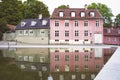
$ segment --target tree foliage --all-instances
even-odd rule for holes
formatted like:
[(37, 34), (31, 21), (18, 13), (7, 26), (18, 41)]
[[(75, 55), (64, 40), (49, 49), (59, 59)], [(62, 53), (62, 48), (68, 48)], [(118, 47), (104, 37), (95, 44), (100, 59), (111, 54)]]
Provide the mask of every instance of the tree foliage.
[(57, 7), (60, 9), (64, 9), (69, 8), (69, 7), (65, 5), (61, 5)]
[(116, 17), (115, 22), (116, 22), (116, 26), (120, 28), (120, 15), (119, 13)]
[(48, 9), (48, 7), (42, 2), (35, 0), (27, 0), (27, 1), (23, 3), (23, 17), (26, 18), (37, 18), (39, 14), (43, 14), (41, 15), (45, 18), (50, 16)]
[(92, 9), (98, 9), (102, 16), (103, 16), (104, 20), (104, 27), (110, 26), (110, 24), (112, 21), (111, 17), (113, 16), (111, 9), (110, 8), (109, 9), (107, 5), (99, 3), (93, 3), (87, 6), (89, 7), (87, 8)]

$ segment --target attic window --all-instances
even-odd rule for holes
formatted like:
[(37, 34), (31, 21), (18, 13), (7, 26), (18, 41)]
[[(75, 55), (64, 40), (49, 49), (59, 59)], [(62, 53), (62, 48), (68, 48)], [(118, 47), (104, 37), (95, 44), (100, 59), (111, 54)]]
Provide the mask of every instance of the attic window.
[(95, 13), (94, 12), (90, 12), (90, 17), (94, 17), (95, 15)]
[(42, 25), (47, 25), (47, 20), (42, 20)]
[(59, 17), (63, 17), (63, 12), (61, 12), (63, 11), (59, 12)]
[(26, 24), (26, 22), (21, 22), (21, 27), (24, 27)]
[(32, 21), (31, 24), (31, 26), (35, 26), (37, 22), (36, 21)]
[(71, 12), (71, 17), (75, 17), (75, 12)]
[(81, 12), (80, 15), (81, 17), (85, 17), (85, 12)]

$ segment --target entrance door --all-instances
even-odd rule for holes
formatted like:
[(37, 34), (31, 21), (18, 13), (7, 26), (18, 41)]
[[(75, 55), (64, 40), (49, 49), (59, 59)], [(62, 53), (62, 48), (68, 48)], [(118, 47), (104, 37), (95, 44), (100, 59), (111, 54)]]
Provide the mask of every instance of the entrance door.
[(94, 34), (94, 43), (97, 44), (102, 44), (103, 42), (103, 38), (102, 34)]

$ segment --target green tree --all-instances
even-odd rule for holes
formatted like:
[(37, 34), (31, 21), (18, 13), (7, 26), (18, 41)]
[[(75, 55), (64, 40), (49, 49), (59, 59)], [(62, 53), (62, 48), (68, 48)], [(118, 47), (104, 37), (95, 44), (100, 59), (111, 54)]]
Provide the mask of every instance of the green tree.
[(64, 9), (69, 8), (68, 4), (67, 6), (65, 5), (61, 5), (57, 7), (60, 9)]
[(116, 26), (120, 28), (120, 15), (119, 13), (116, 17), (115, 21), (116, 25)]
[(37, 0), (27, 0), (27, 1), (23, 3), (23, 18), (37, 18), (39, 14), (42, 14), (43, 17), (46, 18), (50, 16), (48, 9), (48, 8), (44, 3)]
[(111, 22), (112, 22), (111, 16), (112, 18), (113, 15), (111, 9), (107, 7), (107, 5), (99, 3), (93, 3), (89, 5), (88, 4), (88, 9), (98, 9), (102, 16), (103, 16), (104, 20), (104, 27), (109, 27)]
[(15, 25), (19, 23), (18, 22), (22, 19), (22, 14), (20, 10), (19, 10), (21, 6), (18, 5), (23, 3), (21, 3), (17, 0), (2, 0), (2, 2), (0, 4), (0, 11), (1, 15), (0, 13), (0, 18), (4, 18), (6, 20), (7, 24), (11, 24)]

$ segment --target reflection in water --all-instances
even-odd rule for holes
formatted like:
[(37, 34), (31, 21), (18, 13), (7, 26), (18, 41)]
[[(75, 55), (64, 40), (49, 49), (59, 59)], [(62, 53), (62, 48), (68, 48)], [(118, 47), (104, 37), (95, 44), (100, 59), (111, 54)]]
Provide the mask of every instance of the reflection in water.
[[(107, 61), (111, 56), (114, 53), (115, 49), (104, 49), (82, 48), (59, 48), (53, 49), (55, 48), (47, 49), (48, 48), (41, 49), (37, 48), (33, 49), (26, 48), (28, 49), (21, 48), (17, 48), (19, 49), (1, 50), (0, 54), (1, 53), (4, 53), (0, 56), (3, 56), (7, 58), (9, 58), (8, 63), (11, 64), (16, 64), (19, 70), (20, 68), (24, 73), (29, 72), (36, 72), (38, 77), (39, 77), (39, 80), (47, 80), (49, 75), (51, 75), (53, 78), (53, 80), (93, 80), (97, 74)], [(37, 78), (35, 78), (32, 80), (37, 80)], [(0, 77), (2, 73), (1, 72)], [(16, 80), (18, 80), (17, 77)], [(3, 68), (3, 65), (2, 66)]]

